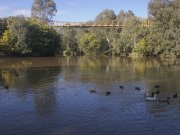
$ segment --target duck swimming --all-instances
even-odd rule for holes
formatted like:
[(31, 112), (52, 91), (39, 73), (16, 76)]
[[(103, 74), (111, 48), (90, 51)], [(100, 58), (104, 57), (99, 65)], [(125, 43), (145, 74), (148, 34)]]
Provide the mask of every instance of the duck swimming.
[(20, 75), (17, 73), (15, 73), (15, 76), (18, 77)]
[(90, 91), (91, 94), (96, 93), (96, 90), (92, 89)]
[(124, 86), (120, 85), (119, 87), (122, 89), (124, 89)]
[(146, 101), (156, 101), (156, 98), (157, 96), (153, 91), (152, 96), (145, 96)]
[(141, 90), (140, 87), (135, 87), (135, 90), (139, 90), (140, 91)]
[(166, 97), (168, 98), (165, 100), (159, 100), (159, 102), (163, 102), (169, 104), (170, 97)]
[(160, 86), (159, 85), (155, 85), (154, 88), (160, 88)]
[(9, 89), (9, 86), (7, 85), (4, 86), (5, 89)]
[(107, 91), (106, 94), (106, 96), (110, 96), (111, 92), (109, 91)]
[(153, 91), (150, 95), (149, 93), (144, 94), (145, 97), (153, 97), (155, 93)]
[(154, 93), (157, 94), (161, 93), (160, 92), (160, 90), (158, 90)]
[(173, 98), (177, 98), (177, 93), (173, 95)]

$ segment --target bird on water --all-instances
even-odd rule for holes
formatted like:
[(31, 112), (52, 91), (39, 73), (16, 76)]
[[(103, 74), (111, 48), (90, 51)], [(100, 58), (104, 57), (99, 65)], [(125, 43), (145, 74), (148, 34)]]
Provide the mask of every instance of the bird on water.
[(107, 91), (106, 94), (106, 96), (110, 96), (111, 92), (109, 91)]
[(120, 85), (119, 87), (122, 89), (124, 89), (124, 86)]
[(159, 85), (155, 85), (154, 88), (158, 88), (159, 90), (160, 86)]
[(177, 98), (178, 97), (176, 92), (173, 96), (173, 98)]
[(91, 94), (96, 93), (96, 90), (92, 89), (90, 91)]
[(159, 102), (163, 102), (169, 104), (170, 97), (167, 97), (167, 99), (163, 100), (160, 99)]
[(140, 91), (142, 89), (139, 87), (135, 87), (135, 91), (136, 90)]
[(7, 85), (4, 86), (5, 89), (9, 89), (9, 86)]
[(151, 96), (145, 96), (146, 101), (156, 101), (157, 95), (153, 92)]

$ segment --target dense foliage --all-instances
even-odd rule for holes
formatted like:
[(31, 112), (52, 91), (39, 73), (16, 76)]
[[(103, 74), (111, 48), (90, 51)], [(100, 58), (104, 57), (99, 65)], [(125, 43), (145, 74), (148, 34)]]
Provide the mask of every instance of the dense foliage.
[(97, 38), (96, 34), (90, 33), (86, 33), (80, 38), (79, 42), (80, 50), (81, 50), (86, 54), (91, 55), (95, 55), (106, 52), (109, 49), (105, 42), (106, 42), (105, 39), (101, 38)]
[(151, 44), (155, 46), (154, 50), (154, 54), (157, 55), (161, 55), (164, 57), (180, 57), (180, 12), (179, 14), (180, 8), (180, 1), (178, 0), (170, 0), (172, 1), (166, 0), (152, 0), (149, 4), (149, 12), (150, 16), (154, 21), (155, 22), (154, 24), (149, 31), (149, 33), (147, 36), (147, 44)]
[(59, 51), (60, 47), (60, 40), (59, 36), (54, 29), (42, 23), (37, 22), (33, 20), (24, 18), (25, 17), (14, 17), (13, 19), (0, 38), (0, 49), (1, 54), (7, 55), (26, 56), (52, 56), (56, 55)]
[(32, 6), (31, 12), (32, 18), (46, 22), (50, 22), (52, 21), (52, 17), (54, 16), (57, 11), (55, 2), (52, 0), (34, 0), (34, 2)]
[[(98, 27), (84, 28), (74, 28), (70, 27), (64, 28), (59, 28), (55, 30), (49, 26), (46, 25), (47, 22), (51, 21), (52, 17), (56, 11), (55, 3), (50, 0), (35, 0), (32, 10), (32, 18), (36, 18), (35, 20), (30, 18), (18, 17), (12, 18), (0, 19), (0, 54), (13, 55), (47, 56), (51, 56), (56, 54), (73, 55), (89, 55), (93, 56), (100, 55), (112, 55), (119, 56), (123, 55), (140, 56), (150, 56), (173, 57), (180, 57), (180, 16), (179, 12), (180, 8), (180, 0), (150, 0), (148, 7), (149, 16), (146, 20), (151, 24), (149, 25), (142, 25), (144, 20), (138, 17), (130, 10), (126, 12), (122, 10), (116, 15), (114, 11), (109, 9), (106, 9), (99, 13), (94, 21), (96, 23), (100, 22), (104, 24), (108, 24), (112, 22), (118, 23), (123, 25), (123, 29), (119, 28)], [(39, 5), (37, 4), (41, 1), (46, 2), (50, 2), (51, 7), (42, 7), (35, 10)], [(53, 11), (50, 14), (46, 14), (48, 10)], [(33, 13), (37, 13), (36, 15)]]

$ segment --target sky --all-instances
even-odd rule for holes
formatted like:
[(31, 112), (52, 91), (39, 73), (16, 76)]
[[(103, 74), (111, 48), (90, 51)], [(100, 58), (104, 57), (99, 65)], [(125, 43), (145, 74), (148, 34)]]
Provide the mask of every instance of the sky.
[[(103, 10), (106, 9), (110, 9), (114, 10), (116, 14), (118, 14), (120, 10), (129, 11), (127, 10), (132, 10), (137, 16), (145, 18), (147, 17), (147, 7), (149, 0), (88, 0), (53, 0), (56, 4), (58, 12), (57, 12), (55, 17), (53, 19), (56, 21), (64, 21), (79, 22), (83, 22), (91, 20), (94, 20), (97, 15)], [(30, 16), (31, 14), (31, 7), (34, 0), (0, 0), (0, 17), (15, 16), (19, 15)]]

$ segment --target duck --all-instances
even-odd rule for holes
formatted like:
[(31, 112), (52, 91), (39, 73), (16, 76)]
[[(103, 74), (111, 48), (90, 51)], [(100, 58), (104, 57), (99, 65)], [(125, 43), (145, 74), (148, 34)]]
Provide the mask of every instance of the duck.
[(173, 95), (173, 98), (177, 98), (177, 93)]
[(154, 93), (157, 94), (161, 93), (160, 92), (160, 90), (158, 90)]
[(124, 89), (124, 86), (120, 85), (119, 87), (122, 89)]
[(96, 90), (92, 89), (90, 91), (91, 94), (96, 93)]
[(4, 86), (5, 89), (9, 89), (9, 86), (7, 85)]
[(160, 86), (159, 85), (155, 85), (154, 88), (158, 88), (159, 90)]
[(156, 101), (156, 98), (157, 96), (153, 91), (152, 96), (147, 96), (145, 97), (146, 101)]
[(168, 98), (165, 100), (161, 100), (160, 98), (159, 102), (163, 102), (169, 104), (170, 97), (166, 97)]
[(106, 96), (110, 96), (111, 92), (109, 91), (107, 91), (106, 94)]
[(135, 87), (135, 90), (139, 90), (140, 91), (141, 90), (140, 87)]
[(153, 97), (155, 93), (153, 91), (150, 95), (149, 93), (144, 94), (145, 97)]
[(18, 77), (20, 75), (17, 73), (15, 73), (15, 76)]

